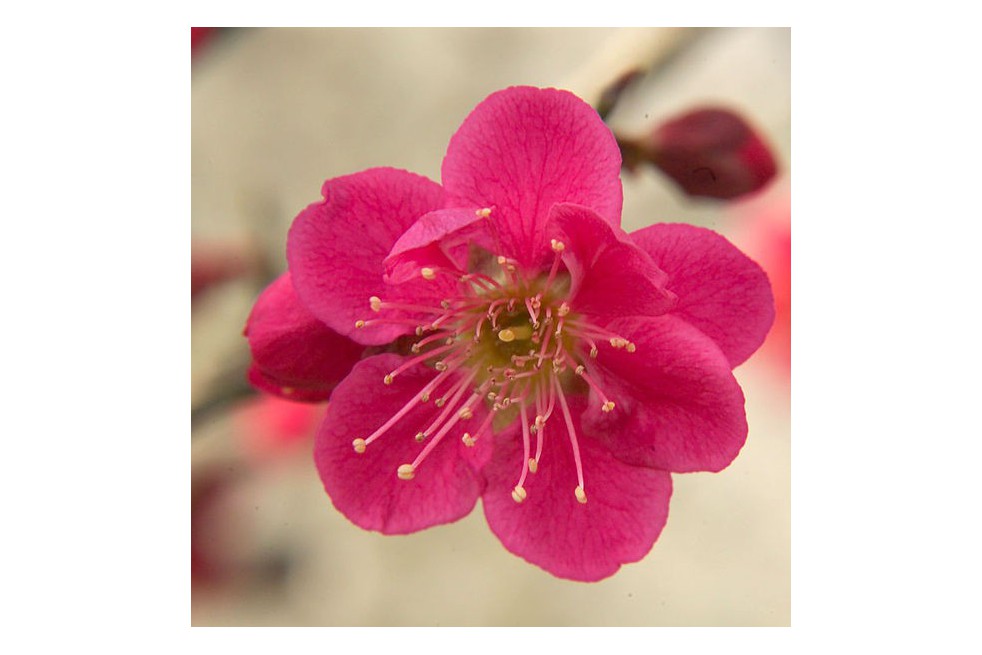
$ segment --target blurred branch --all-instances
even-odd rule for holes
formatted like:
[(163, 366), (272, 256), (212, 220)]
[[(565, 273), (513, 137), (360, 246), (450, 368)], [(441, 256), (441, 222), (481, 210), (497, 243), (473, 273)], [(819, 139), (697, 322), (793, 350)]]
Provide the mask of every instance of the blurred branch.
[(246, 374), (246, 364), (240, 362), (224, 371), (212, 385), (214, 391), (208, 395), (191, 410), (192, 438), (194, 434), (194, 428), (200, 425), (212, 417), (223, 413), (236, 403), (257, 393), (247, 381)]
[[(656, 75), (667, 68), (683, 53), (709, 32), (711, 28), (626, 28), (617, 31), (592, 59), (567, 81), (565, 86), (595, 107), (599, 107), (608, 89), (621, 83), (630, 75), (637, 79)], [(616, 104), (616, 99), (608, 111)]]

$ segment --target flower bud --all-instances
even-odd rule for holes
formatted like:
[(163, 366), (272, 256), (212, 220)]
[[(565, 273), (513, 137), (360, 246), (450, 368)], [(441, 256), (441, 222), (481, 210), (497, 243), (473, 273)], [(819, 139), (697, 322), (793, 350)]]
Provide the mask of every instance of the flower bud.
[(740, 116), (728, 110), (717, 108), (704, 108), (688, 112), (661, 124), (645, 142), (626, 142), (625, 163), (630, 167), (640, 161), (649, 161), (671, 178), (689, 195), (725, 199), (730, 199), (760, 190), (773, 178), (776, 172), (775, 160), (768, 146), (757, 132)]

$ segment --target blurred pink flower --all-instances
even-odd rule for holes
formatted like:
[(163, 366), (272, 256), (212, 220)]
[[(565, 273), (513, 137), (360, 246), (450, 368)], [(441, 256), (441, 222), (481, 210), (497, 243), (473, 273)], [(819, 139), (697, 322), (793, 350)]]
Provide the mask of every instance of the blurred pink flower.
[(327, 414), (316, 437), (315, 458), (324, 486), (336, 507), (356, 525), (389, 534), (409, 533), (464, 517), (481, 497), (488, 524), (507, 549), (559, 577), (589, 581), (602, 579), (647, 554), (665, 525), (672, 485), (669, 471), (721, 471), (735, 458), (747, 436), (743, 394), (730, 370), (756, 351), (774, 318), (771, 291), (764, 272), (718, 234), (688, 225), (659, 224), (628, 234), (621, 230), (620, 152), (613, 136), (591, 107), (563, 90), (516, 87), (492, 94), (475, 109), (452, 138), (442, 168), (443, 185), (404, 171), (381, 167), (325, 182), (320, 200), (299, 213), (288, 235), (287, 256), (290, 270), (260, 297), (246, 330), (254, 356), (254, 384), (292, 399), (331, 396)]
[(738, 114), (722, 108), (703, 108), (686, 112), (663, 123), (647, 139), (622, 142), (628, 167), (632, 168), (643, 160), (653, 164), (680, 186), (687, 195), (726, 199), (731, 199), (759, 191), (775, 176), (776, 168), (774, 157), (764, 139)]
[(776, 314), (774, 324), (761, 349), (762, 358), (776, 365), (786, 378), (790, 376), (791, 364), (791, 211), (789, 181), (785, 178), (765, 193), (746, 202), (738, 203), (732, 207), (731, 213), (734, 218), (734, 240), (758, 261), (769, 277), (775, 298)]

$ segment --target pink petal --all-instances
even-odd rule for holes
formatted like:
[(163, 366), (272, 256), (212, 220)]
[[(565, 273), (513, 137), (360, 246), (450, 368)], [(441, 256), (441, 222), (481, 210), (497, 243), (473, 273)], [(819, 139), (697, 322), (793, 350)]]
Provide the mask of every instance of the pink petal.
[(400, 335), (412, 332), (414, 327), (404, 325), (385, 325), (356, 329), (355, 322), (380, 317), (370, 312), (369, 299), (374, 295), (386, 300), (401, 299), (432, 300), (434, 305), (446, 294), (448, 282), (419, 279), (393, 288), (383, 281), (383, 261), (400, 236), (422, 215), (443, 206), (443, 191), (438, 185), (423, 177), (405, 171), (388, 168), (376, 168), (325, 182), (322, 191), (324, 201), (310, 205), (297, 216), (288, 235), (287, 256), (298, 296), (312, 313), (334, 330), (361, 343), (372, 345), (387, 343)]
[(636, 351), (632, 353), (602, 345), (597, 359), (588, 361), (588, 372), (616, 407), (609, 413), (601, 412), (599, 399), (594, 397), (584, 419), (587, 429), (606, 445), (617, 458), (627, 463), (678, 472), (723, 470), (736, 456), (746, 440), (747, 428), (742, 391), (732, 374), (728, 361), (714, 342), (682, 319), (669, 315), (660, 317), (625, 319), (612, 322), (607, 328), (636, 344)]
[[(352, 441), (356, 438), (366, 438), (410, 401), (436, 373), (425, 366), (417, 366), (397, 376), (391, 385), (383, 385), (383, 378), (405, 360), (397, 355), (385, 354), (368, 358), (360, 362), (334, 392), (325, 419), (316, 436), (315, 461), (325, 488), (337, 509), (359, 527), (388, 534), (411, 533), (431, 526), (456, 521), (471, 512), (484, 486), (483, 480), (464, 451), (487, 449), (490, 444), (480, 442), (471, 450), (462, 445), (460, 438), (463, 430), (451, 430), (419, 467), (412, 480), (400, 480), (396, 473), (399, 466), (412, 462), (425, 444), (416, 443), (415, 434), (428, 424), (439, 410), (432, 401), (415, 407), (360, 455), (353, 450)], [(482, 419), (484, 410), (479, 406), (467, 426)]]
[(773, 294), (766, 274), (758, 265), (720, 235), (706, 229), (684, 224), (657, 224), (631, 233), (632, 240), (646, 251), (670, 279), (667, 285), (679, 298), (676, 314), (698, 328), (716, 342), (734, 367), (746, 360), (763, 342), (773, 322), (775, 313)]
[(431, 212), (422, 216), (398, 239), (384, 262), (386, 281), (392, 284), (399, 284), (419, 278), (422, 267), (466, 270), (469, 245), (473, 243), (488, 249), (491, 245), (485, 225), (487, 219), (478, 214), (476, 209), (446, 209)]
[(299, 302), (293, 287), (290, 274), (286, 273), (277, 278), (259, 297), (248, 319), (245, 329), (253, 359), (249, 374), (250, 382), (261, 389), (290, 400), (317, 401), (327, 399), (331, 391), (361, 357), (364, 347), (330, 329), (318, 320)]
[(667, 277), (643, 250), (632, 243), (630, 237), (616, 226), (612, 226), (588, 208), (564, 203), (555, 205), (550, 215), (547, 234), (564, 242), (563, 259), (572, 277), (571, 306), (574, 311), (594, 316), (627, 316), (636, 315), (657, 316), (671, 310), (676, 304), (675, 295), (664, 287)]
[(549, 257), (548, 242), (544, 229), (549, 210), (556, 202), (571, 202), (590, 207), (614, 226), (620, 224), (622, 193), (619, 175), (621, 160), (617, 143), (609, 129), (590, 106), (569, 92), (552, 89), (513, 87), (492, 94), (474, 109), (451, 139), (442, 168), (442, 180), (452, 206), (493, 207), (491, 218), (498, 231), (502, 253), (532, 268), (542, 265), (542, 256)]
[(666, 472), (631, 466), (620, 462), (578, 425), (583, 402), (572, 399), (571, 408), (582, 460), (587, 503), (580, 505), (574, 494), (577, 480), (572, 453), (562, 418), (549, 421), (546, 428), (546, 441), (538, 471), (528, 476), (524, 485), (527, 496), (522, 504), (515, 503), (511, 495), (521, 470), (523, 455), (521, 440), (514, 429), (497, 437), (491, 463), (485, 469), (488, 485), (483, 497), (484, 511), (491, 529), (509, 551), (559, 577), (583, 581), (597, 581), (614, 574), (622, 564), (638, 561), (649, 552), (666, 522), (672, 488), (671, 477)]

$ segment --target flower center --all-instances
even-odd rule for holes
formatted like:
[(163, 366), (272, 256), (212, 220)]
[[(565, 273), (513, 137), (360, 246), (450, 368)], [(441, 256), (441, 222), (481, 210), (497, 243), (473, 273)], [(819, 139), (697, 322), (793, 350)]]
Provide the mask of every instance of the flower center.
[[(607, 341), (612, 347), (634, 352), (635, 344), (594, 324), (571, 309), (568, 299), (571, 287), (570, 276), (562, 267), (563, 242), (553, 240), (554, 261), (548, 275), (527, 276), (516, 262), (500, 255), (495, 260), (499, 270), (469, 272), (455, 269), (423, 267), (419, 274), (428, 281), (447, 274), (457, 281), (458, 295), (443, 300), (438, 307), (388, 302), (374, 296), (368, 300), (372, 311), (393, 310), (384, 318), (356, 322), (357, 327), (381, 323), (414, 324), (417, 339), (410, 349), (413, 355), (384, 377), (383, 383), (390, 385), (399, 374), (423, 362), (437, 371), (432, 379), (399, 411), (367, 438), (353, 439), (354, 451), (362, 453), (416, 406), (433, 400), (433, 419), (419, 427), (414, 438), (424, 445), (414, 461), (398, 467), (397, 476), (410, 481), (431, 451), (456, 427), (464, 444), (471, 447), (493, 429), (503, 429), (517, 420), (521, 420), (524, 457), (520, 475), (511, 496), (519, 504), (527, 498), (525, 484), (528, 474), (538, 471), (549, 422), (557, 412), (563, 416), (576, 468), (575, 496), (580, 503), (587, 503), (582, 462), (566, 394), (589, 387), (601, 400), (604, 413), (615, 407), (588, 370), (598, 354), (597, 341)], [(476, 429), (465, 429), (480, 403), (488, 409), (487, 416)], [(409, 315), (436, 316), (421, 322)], [(486, 218), (491, 210), (483, 210), (477, 214)], [(535, 439), (535, 452), (532, 456), (532, 435)]]

